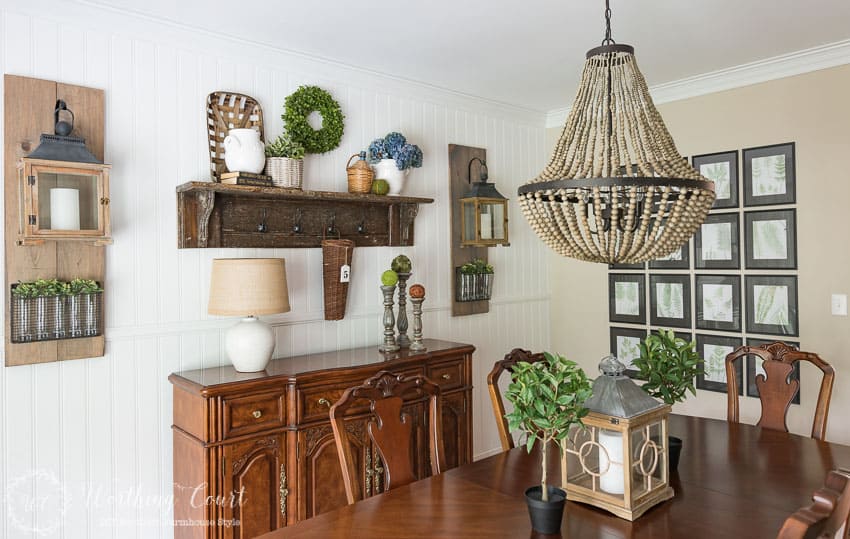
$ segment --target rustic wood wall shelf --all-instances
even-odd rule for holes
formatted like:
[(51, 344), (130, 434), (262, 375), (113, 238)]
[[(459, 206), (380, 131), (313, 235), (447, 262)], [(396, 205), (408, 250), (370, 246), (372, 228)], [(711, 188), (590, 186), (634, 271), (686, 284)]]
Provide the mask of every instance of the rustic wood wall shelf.
[(409, 246), (414, 244), (414, 222), (420, 204), (431, 203), (434, 199), (414, 197), (366, 195), (332, 192), (294, 190), (277, 188), (231, 185), (208, 182), (188, 182), (177, 187), (178, 217), (178, 248), (303, 248), (320, 247), (323, 237), (352, 239), (357, 246)]

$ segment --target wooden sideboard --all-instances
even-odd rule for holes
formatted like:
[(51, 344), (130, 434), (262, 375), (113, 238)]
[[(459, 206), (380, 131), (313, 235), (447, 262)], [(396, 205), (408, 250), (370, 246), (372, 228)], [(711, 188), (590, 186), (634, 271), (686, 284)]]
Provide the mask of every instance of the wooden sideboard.
[[(352, 349), (273, 360), (263, 373), (238, 373), (231, 366), (174, 373), (169, 378), (173, 386), (173, 462), (175, 538), (234, 538), (247, 539), (347, 504), (328, 411), (346, 388), (356, 385), (381, 370), (407, 374), (424, 374), (441, 386), (443, 403), (443, 440), (448, 469), (472, 461), (472, 355), (474, 346), (426, 339), (426, 352), (383, 354), (375, 347)], [(351, 408), (347, 425), (354, 454), (358, 457), (364, 498), (382, 492), (385, 479), (380, 457), (365, 428), (370, 416), (367, 407)], [(422, 478), (430, 474), (427, 445), (427, 411), (424, 398), (411, 397), (402, 409), (413, 418), (415, 440), (414, 468)]]

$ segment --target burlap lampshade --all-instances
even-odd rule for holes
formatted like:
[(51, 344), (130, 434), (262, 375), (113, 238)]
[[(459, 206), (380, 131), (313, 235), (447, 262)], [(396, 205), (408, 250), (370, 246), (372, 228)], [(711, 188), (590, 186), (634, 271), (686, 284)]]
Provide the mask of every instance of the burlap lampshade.
[(214, 259), (212, 267), (208, 313), (213, 315), (230, 316), (241, 316), (275, 314), (290, 311), (285, 265), (285, 258), (242, 258), (240, 259)]

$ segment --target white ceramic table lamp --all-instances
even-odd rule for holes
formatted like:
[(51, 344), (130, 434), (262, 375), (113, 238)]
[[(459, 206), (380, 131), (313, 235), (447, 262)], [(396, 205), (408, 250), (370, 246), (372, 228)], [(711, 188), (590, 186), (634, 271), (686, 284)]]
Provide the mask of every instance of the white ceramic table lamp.
[(265, 369), (273, 353), (275, 344), (273, 332), (270, 326), (256, 318), (257, 315), (282, 313), (290, 311), (284, 258), (256, 258), (252, 259), (213, 259), (208, 314), (226, 316), (243, 316), (242, 320), (227, 331), (225, 342), (226, 352), (235, 369), (240, 372), (259, 372)]

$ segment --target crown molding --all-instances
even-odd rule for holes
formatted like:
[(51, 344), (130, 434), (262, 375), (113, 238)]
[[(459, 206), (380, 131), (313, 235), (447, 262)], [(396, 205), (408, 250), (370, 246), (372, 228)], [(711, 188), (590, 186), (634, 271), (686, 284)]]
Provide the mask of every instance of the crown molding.
[[(655, 103), (660, 104), (742, 87), (846, 64), (850, 64), (850, 39), (798, 51), (678, 80), (651, 86), (650, 91)], [(546, 115), (546, 128), (563, 126), (570, 106), (551, 110)]]

